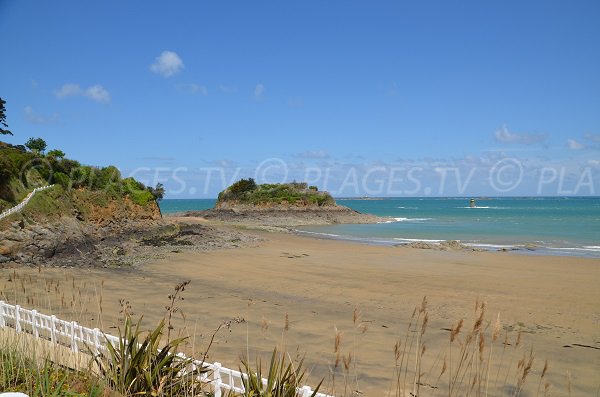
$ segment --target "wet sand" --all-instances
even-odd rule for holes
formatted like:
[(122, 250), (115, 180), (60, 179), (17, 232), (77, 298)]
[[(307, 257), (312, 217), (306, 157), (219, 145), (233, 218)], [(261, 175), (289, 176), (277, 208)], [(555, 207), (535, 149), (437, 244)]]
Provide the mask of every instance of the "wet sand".
[[(427, 295), (429, 322), (424, 341), (427, 347), (423, 368), (428, 374), (426, 383), (434, 384), (449, 343), (449, 329), (462, 317), (470, 327), (476, 301), (487, 301), (486, 318), (493, 324), (498, 313), (511, 343), (500, 365), (501, 342), (497, 341), (491, 367), (514, 372), (518, 361), (533, 344), (536, 359), (528, 386), (521, 395), (535, 396), (544, 359), (548, 359), (550, 366), (545, 378), (552, 383), (554, 394), (566, 394), (570, 376), (572, 395), (597, 396), (600, 381), (600, 260), (571, 257), (548, 257), (502, 253), (440, 251), (374, 246), (278, 233), (250, 231), (266, 239), (256, 247), (200, 252), (181, 252), (147, 264), (136, 270), (78, 269), (0, 269), (0, 286), (4, 299), (94, 326), (101, 326), (106, 332), (115, 334), (120, 298), (128, 300), (133, 312), (144, 315), (144, 324), (149, 327), (162, 317), (175, 284), (187, 279), (192, 280), (177, 305), (181, 309), (175, 316), (175, 331), (195, 335), (191, 349), (198, 355), (203, 352), (213, 332), (221, 322), (239, 316), (247, 321), (218, 332), (207, 360), (237, 369), (241, 355), (260, 353), (267, 357), (274, 346), (283, 344), (291, 355), (305, 354), (308, 367), (312, 370), (311, 385), (335, 371), (337, 393), (344, 382), (343, 363), (335, 370), (334, 328), (341, 332), (341, 353), (352, 357), (348, 373), (359, 375), (348, 388), (358, 389), (366, 396), (388, 395), (394, 371), (394, 343), (404, 335), (413, 310)], [(490, 387), (490, 395), (499, 395), (503, 379)], [(523, 332), (521, 346), (514, 347), (518, 330)], [(445, 395), (442, 390), (429, 389), (426, 395)]]

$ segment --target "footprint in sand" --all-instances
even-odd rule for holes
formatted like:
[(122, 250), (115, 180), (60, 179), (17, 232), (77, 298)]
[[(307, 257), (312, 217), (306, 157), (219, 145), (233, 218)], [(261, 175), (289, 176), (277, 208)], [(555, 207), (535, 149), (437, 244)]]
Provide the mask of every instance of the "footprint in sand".
[(293, 254), (286, 252), (282, 252), (282, 255), (279, 256), (291, 259), (295, 259), (305, 257), (311, 256), (309, 254), (303, 253), (299, 255), (297, 254)]

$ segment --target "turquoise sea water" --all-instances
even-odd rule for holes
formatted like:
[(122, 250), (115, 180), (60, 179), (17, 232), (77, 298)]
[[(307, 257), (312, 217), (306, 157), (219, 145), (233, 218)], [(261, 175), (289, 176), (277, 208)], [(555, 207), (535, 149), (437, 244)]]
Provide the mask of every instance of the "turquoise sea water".
[(208, 209), (213, 208), (216, 202), (216, 199), (166, 199), (159, 202), (162, 213), (166, 215), (181, 212), (197, 210), (204, 210)]
[[(299, 232), (330, 238), (349, 239), (378, 244), (394, 244), (418, 241), (430, 241), (457, 240), (480, 248), (493, 250), (497, 249), (533, 245), (538, 248), (530, 252), (558, 255), (574, 255), (600, 258), (600, 198), (548, 198), (501, 198), (477, 199), (475, 208), (469, 208), (469, 198), (391, 198), (370, 200), (354, 199), (337, 199), (338, 204), (386, 218), (384, 223), (364, 225), (337, 225), (302, 227)], [(213, 207), (215, 200), (163, 200), (161, 207), (165, 213)]]

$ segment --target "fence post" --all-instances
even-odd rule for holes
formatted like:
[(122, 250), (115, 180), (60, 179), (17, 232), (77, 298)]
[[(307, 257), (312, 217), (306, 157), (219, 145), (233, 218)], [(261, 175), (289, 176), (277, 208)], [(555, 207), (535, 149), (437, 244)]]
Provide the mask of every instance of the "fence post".
[(22, 331), (20, 321), (20, 309), (21, 309), (19, 305), (16, 305), (15, 310), (15, 330), (18, 334), (19, 333)]
[(93, 336), (94, 352), (95, 354), (99, 354), (100, 344), (100, 339), (99, 334), (100, 336), (100, 331), (98, 328), (94, 328), (93, 331)]
[(310, 387), (305, 385), (305, 386), (302, 387), (301, 392), (302, 393), (301, 396), (304, 397), (309, 397), (311, 392), (311, 388)]
[(79, 351), (78, 346), (76, 340), (75, 328), (77, 323), (74, 321), (72, 321), (71, 324), (71, 349), (73, 352), (77, 352)]
[(37, 312), (34, 308), (31, 313), (32, 327), (32, 331), (35, 338), (39, 338), (39, 334), (36, 322), (37, 322)]
[(56, 321), (56, 317), (57, 316), (53, 315), (51, 317), (51, 342), (53, 343), (57, 343), (56, 334), (56, 324), (55, 326)]
[(221, 385), (222, 383), (220, 371), (221, 367), (221, 364), (215, 361), (213, 370), (214, 388), (214, 397), (222, 397)]
[(1, 300), (0, 301), (0, 327), (2, 327), (2, 328), (6, 326), (5, 317), (5, 302)]

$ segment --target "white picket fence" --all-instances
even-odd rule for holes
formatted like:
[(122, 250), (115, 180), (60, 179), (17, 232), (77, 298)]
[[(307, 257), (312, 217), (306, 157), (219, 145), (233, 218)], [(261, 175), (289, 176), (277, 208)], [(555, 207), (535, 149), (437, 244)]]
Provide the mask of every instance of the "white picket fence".
[(49, 185), (45, 186), (36, 188), (26, 196), (26, 197), (22, 202), (15, 206), (5, 211), (0, 214), (0, 220), (14, 213), (21, 211), (27, 204), (36, 193), (50, 188), (54, 186), (55, 185)]
[[(58, 318), (53, 315), (46, 315), (33, 310), (24, 309), (18, 305), (12, 305), (0, 300), (0, 328), (7, 327), (14, 328), (17, 333), (26, 332), (37, 338), (44, 339), (56, 344), (69, 347), (74, 352), (98, 354), (101, 350), (106, 352), (108, 342), (117, 347), (120, 339), (116, 336), (105, 334), (97, 328), (91, 329), (80, 325), (74, 321), (69, 322)], [(223, 392), (230, 391), (243, 394), (244, 390), (242, 378), (247, 376), (238, 371), (223, 367), (217, 362), (211, 364), (197, 360), (193, 360), (191, 368), (195, 370), (200, 367), (208, 370), (197, 376), (199, 380), (208, 385), (213, 392), (215, 397), (222, 397)], [(310, 386), (304, 386), (296, 390), (296, 397), (310, 397), (313, 392)], [(334, 397), (323, 393), (317, 393), (316, 397)], [(177, 356), (186, 359), (184, 353), (178, 353)], [(263, 378), (262, 381), (266, 386), (267, 380)], [(82, 350), (83, 346), (88, 348)]]

